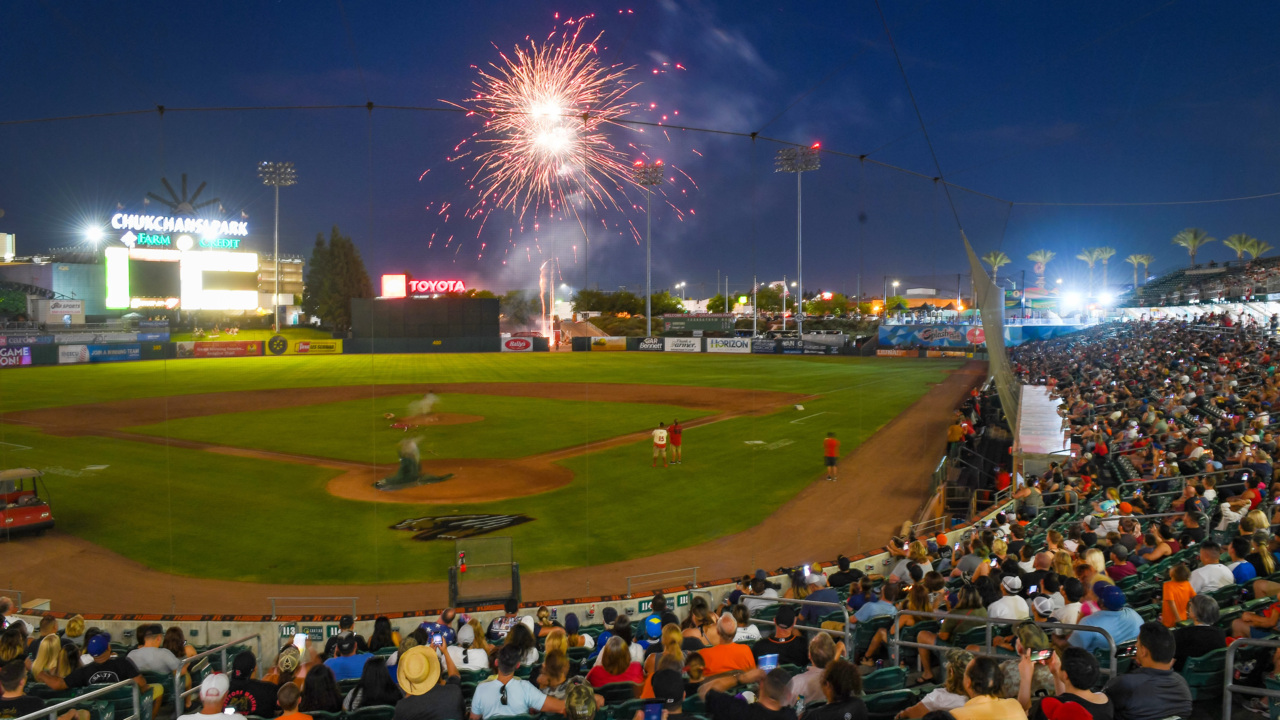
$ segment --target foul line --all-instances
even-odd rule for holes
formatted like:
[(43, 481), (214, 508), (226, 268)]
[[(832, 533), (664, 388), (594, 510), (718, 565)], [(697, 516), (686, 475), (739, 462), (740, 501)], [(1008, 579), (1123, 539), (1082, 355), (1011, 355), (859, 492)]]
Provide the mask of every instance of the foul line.
[(795, 420), (789, 421), (793, 424), (797, 424), (805, 420), (824, 414), (829, 414), (829, 411), (823, 411), (818, 413), (800, 418)]

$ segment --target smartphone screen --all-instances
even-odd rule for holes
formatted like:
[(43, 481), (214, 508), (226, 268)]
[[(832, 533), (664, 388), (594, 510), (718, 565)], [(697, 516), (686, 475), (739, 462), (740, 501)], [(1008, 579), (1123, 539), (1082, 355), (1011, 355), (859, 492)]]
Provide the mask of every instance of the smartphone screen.
[(992, 559), (990, 562), (990, 566), (993, 567), (998, 567), (998, 559)]
[(299, 651), (304, 651), (308, 637), (307, 633), (296, 633), (293, 637), (293, 645), (299, 649)]
[(663, 703), (646, 703), (644, 707), (644, 720), (662, 720)]
[(1053, 652), (1052, 650), (1042, 650), (1042, 651), (1031, 652), (1031, 659), (1035, 662), (1043, 662), (1048, 660), (1052, 656)]
[(1033, 595), (1037, 593), (1038, 591), (1038, 586), (1036, 585), (1031, 585), (1028, 589), (1028, 593)]
[(443, 635), (438, 633), (432, 635), (431, 640), (431, 644), (435, 646), (439, 646), (443, 645)]

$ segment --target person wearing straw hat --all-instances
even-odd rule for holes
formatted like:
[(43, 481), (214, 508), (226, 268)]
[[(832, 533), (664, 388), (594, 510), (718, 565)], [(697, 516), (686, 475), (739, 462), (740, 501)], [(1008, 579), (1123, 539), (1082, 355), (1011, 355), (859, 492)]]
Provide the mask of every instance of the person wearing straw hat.
[[(454, 720), (463, 717), (463, 696), (460, 684), (460, 675), (449, 653), (439, 653), (435, 648), (428, 646), (415, 646), (400, 654), (397, 667), (398, 684), (407, 696), (396, 704), (394, 720)], [(441, 655), (444, 659), (447, 678), (441, 678)]]

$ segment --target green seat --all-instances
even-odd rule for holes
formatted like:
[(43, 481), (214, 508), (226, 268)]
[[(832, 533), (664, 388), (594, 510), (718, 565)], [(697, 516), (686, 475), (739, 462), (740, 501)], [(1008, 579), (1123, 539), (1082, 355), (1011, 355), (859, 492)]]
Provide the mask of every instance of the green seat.
[(804, 668), (800, 666), (792, 664), (782, 664), (777, 667), (788, 673), (789, 676), (793, 677), (803, 672)]
[[(912, 625), (900, 628), (900, 640), (907, 642), (918, 642), (919, 633), (927, 631), (935, 634), (939, 632), (941, 626), (939, 621), (920, 618)], [(898, 662), (909, 667), (914, 667), (918, 658), (918, 649), (911, 647), (900, 647), (898, 653)]]
[(486, 670), (459, 670), (459, 674), (461, 682), (479, 683), (484, 681), (493, 673)]
[(662, 701), (655, 699), (641, 699), (637, 698), (609, 707), (609, 715), (616, 720), (632, 720), (636, 712), (644, 709), (645, 704), (660, 702)]
[(81, 693), (77, 688), (69, 688), (65, 690), (54, 690), (41, 683), (29, 683), (24, 690), (26, 694), (43, 699), (52, 704), (58, 702), (74, 697)]
[[(127, 685), (108, 693), (97, 696), (93, 700), (105, 702), (113, 709), (115, 717), (128, 717), (134, 714), (133, 691), (137, 688)], [(143, 695), (139, 695), (139, 720), (151, 720), (153, 707), (153, 703), (150, 697)], [(90, 692), (106, 687), (105, 685), (90, 685), (84, 692)]]
[(781, 606), (780, 604), (776, 603), (763, 607), (751, 614), (751, 617), (763, 620), (773, 620)]
[(372, 705), (374, 706), (361, 707), (353, 712), (346, 713), (347, 720), (392, 720), (395, 714), (395, 705)]
[(622, 703), (635, 698), (639, 693), (639, 684), (631, 682), (617, 682), (613, 683), (609, 683), (597, 688), (597, 693), (603, 697), (607, 705), (614, 705)]
[(1222, 587), (1207, 594), (1219, 603), (1219, 607), (1235, 606), (1239, 601), (1243, 587), (1235, 584)]
[(360, 684), (360, 678), (354, 678), (352, 679), (342, 680), (337, 682), (339, 691), (344, 697)]
[(115, 716), (115, 711), (113, 706), (109, 702), (94, 700), (91, 700), (78, 703), (72, 707), (78, 710), (85, 710), (89, 712), (90, 720), (114, 720)]
[(1153, 621), (1159, 618), (1161, 614), (1161, 605), (1157, 604), (1150, 604), (1135, 608), (1133, 609), (1139, 614), (1145, 622)]
[(308, 711), (306, 714), (310, 715), (314, 720), (343, 720), (344, 713), (340, 712)]
[[(963, 648), (972, 645), (983, 646), (986, 641), (986, 627), (980, 625), (958, 633), (954, 633), (949, 640), (949, 645), (953, 647)], [(996, 628), (992, 627), (993, 637), (997, 635)]]
[(852, 641), (853, 647), (849, 649), (851, 657), (856, 660), (860, 657), (862, 651), (869, 647), (871, 641), (874, 637), (877, 630), (882, 629), (888, 629), (894, 623), (894, 617), (886, 615), (872, 618), (867, 621), (854, 624), (854, 631), (852, 635)]
[[(1136, 656), (1136, 640), (1116, 646), (1116, 669), (1117, 675), (1122, 675), (1128, 672), (1133, 667)], [(1102, 648), (1094, 651), (1095, 656), (1104, 672), (1108, 670), (1110, 666), (1109, 649)]]
[(695, 713), (701, 713), (705, 712), (705, 705), (701, 696), (697, 695), (693, 695), (685, 698), (682, 707), (684, 714)]
[(1220, 609), (1219, 626), (1229, 630), (1233, 621), (1241, 616), (1245, 610), (1243, 605), (1238, 605)]
[(373, 655), (383, 657), (388, 657), (391, 655), (396, 653), (398, 649), (393, 646), (387, 646), (379, 649), (372, 652)]
[(875, 693), (904, 689), (907, 676), (907, 669), (901, 666), (887, 666), (876, 670), (862, 677), (863, 692), (868, 695)]
[(917, 694), (913, 690), (901, 689), (867, 695), (863, 698), (870, 716), (892, 718), (898, 713), (916, 704), (918, 700)]
[(581, 647), (573, 647), (568, 649), (567, 656), (570, 660), (575, 660), (579, 661), (588, 657), (593, 650), (591, 648)]
[(1210, 652), (1198, 657), (1188, 658), (1181, 672), (1182, 676), (1190, 689), (1193, 701), (1221, 696), (1223, 689), (1225, 658), (1228, 649), (1224, 647)]

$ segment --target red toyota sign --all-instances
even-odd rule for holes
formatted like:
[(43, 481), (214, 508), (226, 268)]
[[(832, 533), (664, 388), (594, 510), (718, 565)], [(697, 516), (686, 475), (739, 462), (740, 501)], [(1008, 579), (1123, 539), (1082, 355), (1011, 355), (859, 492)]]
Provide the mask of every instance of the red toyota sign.
[(465, 281), (457, 280), (411, 280), (407, 274), (382, 275), (382, 298), (402, 298), (412, 295), (427, 295), (445, 293), (462, 293), (466, 291)]
[(533, 341), (527, 338), (516, 337), (512, 337), (503, 340), (501, 350), (505, 352), (530, 352), (533, 348)]

